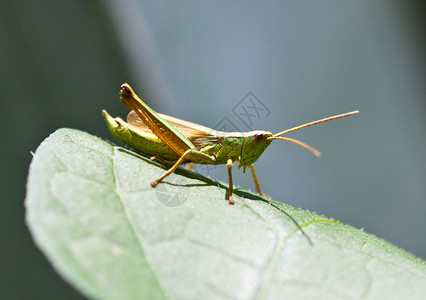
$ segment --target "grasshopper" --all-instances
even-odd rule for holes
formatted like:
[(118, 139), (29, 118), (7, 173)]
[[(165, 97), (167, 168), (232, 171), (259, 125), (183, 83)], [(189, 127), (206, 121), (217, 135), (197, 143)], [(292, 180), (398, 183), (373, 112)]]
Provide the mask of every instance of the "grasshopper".
[(103, 109), (103, 115), (113, 136), (136, 150), (151, 156), (151, 160), (157, 159), (172, 166), (163, 175), (151, 182), (151, 186), (154, 187), (177, 169), (183, 163), (191, 163), (187, 169), (191, 168), (195, 164), (226, 164), (228, 171), (229, 185), (226, 197), (230, 204), (234, 204), (233, 193), (232, 167), (234, 162), (239, 162), (238, 168), (243, 167), (243, 173), (248, 166), (252, 173), (256, 189), (259, 195), (265, 196), (262, 191), (253, 165), (273, 140), (285, 140), (302, 147), (319, 158), (320, 152), (312, 147), (298, 140), (281, 136), (287, 133), (320, 123), (356, 114), (358, 110), (326, 118), (305, 124), (274, 134), (268, 131), (257, 130), (248, 132), (221, 132), (193, 123), (155, 112), (137, 96), (130, 86), (125, 83), (120, 87), (120, 99), (130, 111), (127, 117), (127, 123), (120, 118), (113, 118)]

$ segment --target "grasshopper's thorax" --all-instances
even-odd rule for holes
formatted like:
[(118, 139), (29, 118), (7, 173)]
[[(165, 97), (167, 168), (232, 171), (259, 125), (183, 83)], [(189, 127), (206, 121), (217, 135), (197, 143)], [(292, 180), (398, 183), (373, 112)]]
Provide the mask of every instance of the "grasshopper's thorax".
[(252, 131), (247, 133), (243, 141), (241, 152), (240, 161), (241, 165), (244, 167), (251, 165), (256, 161), (269, 145), (272, 141), (266, 139), (274, 134), (268, 131), (255, 130), (257, 131)]

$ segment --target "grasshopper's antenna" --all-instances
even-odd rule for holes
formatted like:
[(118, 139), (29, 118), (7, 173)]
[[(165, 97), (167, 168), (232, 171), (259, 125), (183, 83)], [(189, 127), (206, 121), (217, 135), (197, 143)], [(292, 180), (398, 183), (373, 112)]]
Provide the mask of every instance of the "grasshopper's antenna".
[(278, 139), (288, 141), (293, 143), (309, 151), (314, 155), (318, 157), (322, 156), (321, 155), (321, 153), (317, 150), (311, 146), (298, 140), (290, 138), (284, 137), (279, 137), (275, 135), (266, 139), (271, 140)]
[(350, 112), (333, 116), (315, 121), (311, 122), (295, 127), (286, 130), (273, 135), (273, 137), (277, 137), (293, 131), (295, 131), (304, 128), (321, 123), (345, 117), (359, 113), (359, 111), (354, 111)]
[(333, 116), (315, 121), (311, 122), (295, 127), (286, 130), (278, 133), (268, 138), (267, 139), (267, 140), (271, 140), (278, 139), (285, 140), (293, 143), (309, 151), (313, 154), (318, 157), (320, 157), (321, 153), (319, 151), (312, 147), (298, 140), (290, 138), (284, 137), (280, 137), (281, 135), (304, 128), (314, 125), (333, 120), (345, 117), (359, 113), (359, 111), (353, 111), (346, 113), (342, 114)]

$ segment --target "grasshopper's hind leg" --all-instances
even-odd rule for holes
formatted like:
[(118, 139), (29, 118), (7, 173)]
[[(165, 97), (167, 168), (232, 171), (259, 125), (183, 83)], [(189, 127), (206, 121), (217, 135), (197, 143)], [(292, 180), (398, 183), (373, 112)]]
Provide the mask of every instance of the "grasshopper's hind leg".
[(233, 191), (233, 187), (232, 172), (232, 167), (233, 163), (232, 159), (228, 159), (227, 164), (228, 173), (229, 179), (228, 198), (229, 204), (233, 205), (235, 203), (232, 195)]
[(249, 165), (251, 166), (248, 166), (251, 170), (253, 177), (256, 189), (258, 194), (267, 198), (271, 198), (265, 194), (261, 191), (260, 185), (258, 179), (253, 165)]

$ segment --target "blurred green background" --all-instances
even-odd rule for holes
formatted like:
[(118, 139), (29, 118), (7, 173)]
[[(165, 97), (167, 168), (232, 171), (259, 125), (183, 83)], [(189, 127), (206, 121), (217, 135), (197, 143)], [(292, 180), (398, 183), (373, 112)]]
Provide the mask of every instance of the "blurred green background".
[[(2, 125), (1, 216), (0, 290), (4, 299), (76, 299), (82, 297), (59, 277), (33, 243), (24, 222), (25, 183), (32, 152), (51, 133), (61, 127), (76, 128), (113, 141), (100, 115), (103, 107), (115, 116), (125, 117), (127, 110), (118, 102), (119, 85), (126, 81), (157, 111), (214, 128), (225, 117), (239, 130), (262, 129), (276, 132), (316, 119), (357, 109), (361, 111), (360, 115), (303, 130), (292, 135), (318, 148), (324, 154), (320, 160), (290, 143), (275, 142), (255, 164), (264, 191), (275, 200), (323, 214), (375, 234), (421, 257), (426, 259), (426, 241), (424, 237), (426, 226), (426, 117), (425, 5), (423, 1), (244, 1), (185, 2), (128, 0), (120, 1), (10, 1), (0, 0), (0, 88)], [(232, 111), (250, 90), (270, 112), (259, 117), (248, 127)], [(195, 168), (201, 173), (226, 181), (226, 167), (220, 166), (215, 168)], [(235, 183), (245, 188), (254, 188), (251, 177), (235, 169)]]

